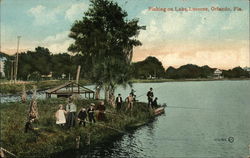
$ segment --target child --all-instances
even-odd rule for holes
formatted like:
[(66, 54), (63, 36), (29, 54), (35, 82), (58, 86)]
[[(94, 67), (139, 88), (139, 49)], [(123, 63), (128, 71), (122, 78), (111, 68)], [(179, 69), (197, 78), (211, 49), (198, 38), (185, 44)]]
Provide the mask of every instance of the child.
[(34, 122), (34, 119), (30, 119), (26, 122), (25, 127), (25, 133), (27, 133), (29, 131), (34, 131), (35, 130), (33, 126), (32, 127), (32, 122)]
[(68, 113), (63, 109), (63, 105), (61, 104), (60, 103), (59, 108), (56, 113), (55, 115), (56, 119), (56, 124), (61, 125), (59, 126), (64, 126), (64, 125), (66, 122), (65, 114)]
[(105, 115), (105, 111), (106, 109), (103, 101), (101, 101), (99, 106), (98, 107), (99, 112), (98, 113), (97, 117), (98, 121), (105, 121), (106, 119)]
[(86, 124), (86, 121), (87, 113), (85, 108), (82, 108), (78, 114), (79, 125), (83, 125), (85, 128)]
[(90, 123), (94, 122), (95, 123), (96, 122), (94, 117), (94, 113), (95, 109), (94, 108), (95, 104), (91, 103), (91, 105), (88, 110), (88, 114), (89, 120)]

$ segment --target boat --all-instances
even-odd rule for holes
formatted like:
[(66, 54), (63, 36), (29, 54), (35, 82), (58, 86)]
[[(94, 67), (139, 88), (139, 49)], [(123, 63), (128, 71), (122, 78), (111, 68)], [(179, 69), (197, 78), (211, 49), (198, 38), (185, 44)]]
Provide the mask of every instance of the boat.
[(165, 111), (164, 107), (160, 107), (154, 110), (154, 115), (157, 116), (162, 114), (166, 112)]

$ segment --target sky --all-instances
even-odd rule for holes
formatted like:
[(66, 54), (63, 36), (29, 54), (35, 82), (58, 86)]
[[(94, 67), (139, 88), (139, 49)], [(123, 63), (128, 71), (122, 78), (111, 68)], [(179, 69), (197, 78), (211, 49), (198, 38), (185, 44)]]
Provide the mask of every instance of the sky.
[[(206, 65), (223, 69), (229, 69), (238, 66), (244, 67), (249, 65), (250, 60), (249, 53), (249, 0), (205, 0), (201, 1), (197, 0), (115, 0), (128, 14), (128, 19), (138, 18), (140, 25), (146, 26), (146, 30), (142, 30), (137, 38), (142, 42), (142, 46), (136, 47), (134, 51), (133, 61), (139, 61), (143, 60), (148, 56), (155, 56), (162, 62), (164, 67), (172, 66), (177, 67), (186, 64), (195, 64), (201, 66)], [(69, 31), (75, 20), (79, 20), (84, 16), (84, 12), (88, 9), (90, 2), (87, 0), (1, 0), (1, 51), (10, 54), (14, 54), (17, 49), (17, 36), (21, 36), (20, 43), (20, 51), (34, 50), (38, 46), (42, 46), (48, 48), (53, 53), (58, 53), (67, 52), (67, 48), (74, 41), (68, 37)], [(180, 8), (208, 8), (208, 11), (176, 11)], [(232, 11), (212, 11), (212, 8), (219, 8), (223, 8), (227, 7)], [(172, 8), (174, 11), (162, 11), (161, 8)], [(149, 9), (151, 7), (158, 8), (157, 12)]]

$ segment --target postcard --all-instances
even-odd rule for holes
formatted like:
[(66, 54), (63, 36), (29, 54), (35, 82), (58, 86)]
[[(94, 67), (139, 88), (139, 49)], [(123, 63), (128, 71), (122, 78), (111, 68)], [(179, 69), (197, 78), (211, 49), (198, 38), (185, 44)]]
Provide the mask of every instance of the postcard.
[(0, 144), (0, 157), (26, 157), (87, 158), (91, 157), (130, 158), (198, 158), (202, 157), (211, 158), (250, 158), (250, 63), (249, 0), (83, 0), (0, 0)]

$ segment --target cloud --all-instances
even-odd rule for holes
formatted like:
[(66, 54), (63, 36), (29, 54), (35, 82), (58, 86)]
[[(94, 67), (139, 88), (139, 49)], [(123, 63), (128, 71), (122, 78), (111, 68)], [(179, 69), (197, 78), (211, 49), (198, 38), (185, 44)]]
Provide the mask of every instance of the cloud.
[(189, 63), (200, 65), (198, 66), (208, 65), (212, 67), (216, 67), (226, 69), (231, 68), (237, 66), (245, 67), (245, 66), (249, 65), (249, 45), (248, 41), (239, 41), (237, 42), (233, 41), (229, 41), (221, 43), (200, 43), (189, 41), (184, 41), (182, 42), (170, 43), (167, 45), (162, 45), (159, 47), (152, 49), (147, 49), (143, 47), (137, 47), (134, 51), (134, 56), (133, 61), (137, 61), (144, 60), (146, 56), (154, 56), (158, 58), (163, 64), (166, 69), (169, 66), (173, 66), (178, 67), (185, 64), (191, 64)]
[(173, 65), (174, 66), (178, 66), (189, 63), (192, 63), (200, 65), (210, 65), (215, 67), (230, 68), (238, 65), (243, 66), (248, 65), (247, 58), (248, 60), (249, 44), (245, 43), (241, 43), (238, 41), (248, 41), (249, 37), (249, 14), (247, 11), (235, 12), (163, 12), (157, 12), (142, 10), (138, 16), (140, 19), (140, 25), (146, 25), (147, 29), (140, 32), (138, 39), (142, 42), (143, 46), (137, 47), (134, 51), (134, 61), (144, 60), (146, 56), (155, 56), (160, 59), (165, 67)]
[[(242, 38), (248, 39), (246, 32), (248, 32), (249, 26), (249, 14), (247, 11), (235, 12), (227, 12), (229, 13), (221, 12), (175, 12), (177, 11), (169, 12), (162, 12), (150, 11), (142, 10), (138, 17), (141, 19), (140, 23), (147, 26), (147, 31), (142, 31), (138, 37), (143, 43), (148, 44), (154, 45), (173, 40), (190, 40), (194, 41), (207, 40), (214, 40), (216, 39), (221, 41), (231, 38), (231, 39)], [(237, 37), (234, 36), (237, 34)]]
[(69, 31), (63, 31), (65, 32), (58, 33), (54, 35), (46, 37), (40, 44), (41, 45), (47, 48), (53, 53), (58, 53), (67, 52), (67, 50), (70, 44), (73, 43), (73, 40), (68, 37)]
[(37, 6), (30, 9), (29, 9), (27, 13), (34, 17), (34, 25), (45, 25), (52, 24), (56, 22), (57, 22), (57, 17), (61, 12), (61, 11), (60, 7), (55, 8), (51, 9), (49, 9), (42, 5), (37, 5)]
[(81, 17), (84, 11), (87, 11), (85, 10), (89, 7), (84, 3), (79, 3), (71, 5), (71, 7), (66, 11), (65, 15), (65, 19), (66, 19), (72, 22), (73, 21), (74, 21)]

